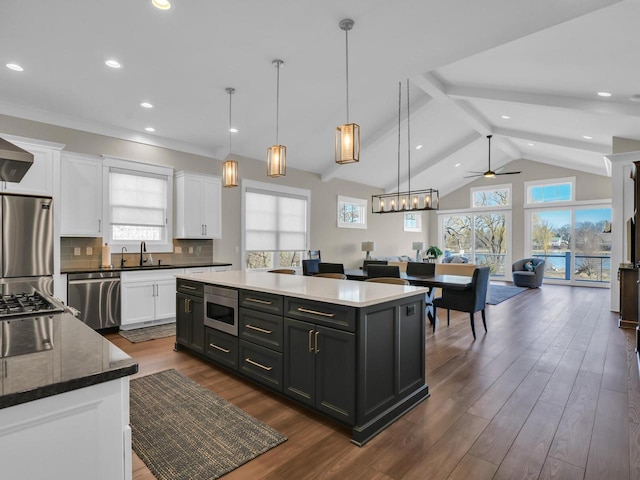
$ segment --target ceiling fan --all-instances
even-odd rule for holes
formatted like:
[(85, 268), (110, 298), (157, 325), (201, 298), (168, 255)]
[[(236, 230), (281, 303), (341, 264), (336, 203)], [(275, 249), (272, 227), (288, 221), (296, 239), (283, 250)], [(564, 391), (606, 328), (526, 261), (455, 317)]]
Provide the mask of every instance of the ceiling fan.
[(484, 172), (467, 172), (473, 174), (463, 177), (466, 178), (479, 177), (481, 176), (487, 178), (493, 178), (499, 175), (507, 175), (518, 174), (522, 173), (521, 171), (503, 172), (496, 172), (491, 170), (491, 162), (490, 158), (491, 154), (491, 141), (492, 135), (487, 135), (489, 143), (488, 160), (488, 170)]

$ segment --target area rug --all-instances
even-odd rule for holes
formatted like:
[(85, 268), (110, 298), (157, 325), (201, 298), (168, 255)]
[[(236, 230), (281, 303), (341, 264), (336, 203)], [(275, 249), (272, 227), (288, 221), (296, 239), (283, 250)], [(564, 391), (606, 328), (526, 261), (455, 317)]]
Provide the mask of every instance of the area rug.
[(503, 285), (491, 284), (489, 291), (489, 298), (486, 302), (491, 305), (496, 305), (527, 290), (527, 287), (520, 287), (508, 285)]
[(128, 330), (120, 330), (118, 333), (131, 342), (134, 343), (142, 342), (155, 339), (168, 337), (176, 334), (176, 327), (175, 323), (154, 326)]
[(216, 479), (285, 441), (286, 437), (175, 370), (171, 369), (131, 380), (130, 387), (130, 419), (133, 449), (158, 480)]

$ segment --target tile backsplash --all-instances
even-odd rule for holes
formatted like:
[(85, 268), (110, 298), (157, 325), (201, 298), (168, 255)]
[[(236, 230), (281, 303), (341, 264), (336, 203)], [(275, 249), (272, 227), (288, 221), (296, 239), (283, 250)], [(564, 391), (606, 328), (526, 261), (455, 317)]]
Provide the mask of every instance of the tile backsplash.
[[(80, 268), (99, 268), (102, 263), (102, 247), (103, 243), (101, 237), (61, 237), (61, 270)], [(213, 261), (213, 240), (181, 240), (173, 239), (173, 253), (152, 253), (154, 265), (158, 263), (176, 265), (196, 265)], [(123, 254), (127, 265), (135, 265), (139, 263), (140, 254), (139, 249), (133, 252), (129, 251)], [(122, 253), (118, 251), (111, 251), (111, 264), (119, 267)]]

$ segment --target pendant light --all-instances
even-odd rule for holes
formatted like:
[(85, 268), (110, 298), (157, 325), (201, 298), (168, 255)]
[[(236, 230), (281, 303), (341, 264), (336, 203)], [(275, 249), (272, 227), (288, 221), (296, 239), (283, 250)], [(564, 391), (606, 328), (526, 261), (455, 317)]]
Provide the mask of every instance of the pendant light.
[(335, 143), (335, 162), (339, 164), (345, 164), (359, 162), (360, 144), (360, 136), (359, 125), (353, 123), (349, 123), (349, 83), (348, 68), (349, 64), (348, 59), (348, 31), (352, 29), (354, 25), (354, 21), (350, 19), (344, 19), (339, 22), (339, 28), (345, 32), (346, 46), (346, 94), (347, 122), (341, 125), (336, 128)]
[(276, 102), (276, 143), (267, 149), (267, 176), (272, 177), (286, 176), (286, 146), (280, 145), (278, 141), (279, 127), (279, 74), (280, 66), (284, 64), (284, 60), (277, 59), (272, 61), (272, 64), (276, 67), (277, 75)]
[[(238, 162), (235, 160), (227, 159), (223, 164), (223, 187), (238, 187)], [(231, 136), (232, 132), (231, 111), (232, 113), (231, 104), (232, 95), (236, 92), (234, 88), (228, 87), (224, 90), (229, 94), (229, 154), (227, 158), (231, 157)]]

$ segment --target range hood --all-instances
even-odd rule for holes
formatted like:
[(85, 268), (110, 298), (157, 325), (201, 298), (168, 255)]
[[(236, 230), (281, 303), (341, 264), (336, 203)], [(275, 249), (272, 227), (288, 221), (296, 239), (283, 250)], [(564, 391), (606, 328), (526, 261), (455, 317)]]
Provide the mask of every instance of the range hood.
[(29, 152), (1, 138), (0, 139), (0, 180), (11, 182), (20, 182), (29, 168), (31, 167), (34, 161), (34, 156)]

